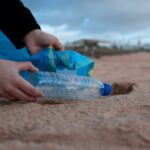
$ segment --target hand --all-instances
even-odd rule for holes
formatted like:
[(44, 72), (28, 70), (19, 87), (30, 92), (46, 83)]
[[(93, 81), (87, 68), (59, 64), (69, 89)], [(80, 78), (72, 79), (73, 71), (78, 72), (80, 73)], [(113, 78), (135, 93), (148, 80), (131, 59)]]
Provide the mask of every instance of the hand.
[(30, 32), (25, 36), (23, 40), (25, 44), (25, 45), (29, 51), (30, 54), (32, 55), (38, 52), (42, 49), (49, 46), (53, 46), (55, 49), (62, 50), (64, 49), (64, 47), (56, 37), (54, 36), (44, 32), (38, 29), (34, 30)]
[(7, 98), (11, 100), (16, 100), (14, 99), (20, 100), (33, 101), (37, 100), (38, 97), (42, 96), (42, 93), (35, 88), (29, 83), (22, 78), (19, 74), (20, 71), (23, 71), (28, 70), (33, 72), (37, 71), (37, 67), (36, 69), (30, 62), (21, 62), (21, 63), (10, 61), (4, 60), (0, 60), (0, 96), (3, 97)]

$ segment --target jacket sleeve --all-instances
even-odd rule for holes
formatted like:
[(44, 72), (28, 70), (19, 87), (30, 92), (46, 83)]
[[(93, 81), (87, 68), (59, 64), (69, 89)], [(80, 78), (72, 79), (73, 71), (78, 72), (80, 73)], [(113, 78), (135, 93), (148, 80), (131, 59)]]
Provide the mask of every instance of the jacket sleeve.
[(39, 26), (31, 13), (28, 8), (26, 8), (20, 0), (1, 0), (0, 3), (0, 29), (10, 40), (16, 47), (17, 48), (21, 48), (25, 46), (23, 42), (23, 37), (29, 32), (35, 29), (40, 29), (40, 26)]

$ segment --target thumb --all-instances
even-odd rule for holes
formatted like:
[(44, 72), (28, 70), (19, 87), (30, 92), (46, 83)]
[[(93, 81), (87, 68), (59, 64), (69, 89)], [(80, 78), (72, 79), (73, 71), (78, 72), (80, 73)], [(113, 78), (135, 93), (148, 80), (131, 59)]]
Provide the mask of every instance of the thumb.
[(57, 49), (60, 50), (64, 50), (64, 47), (62, 43), (57, 39), (56, 39), (53, 46)]
[(37, 72), (38, 70), (39, 69), (35, 67), (32, 63), (28, 62), (20, 62), (22, 63), (18, 63), (18, 67), (19, 71), (26, 71)]

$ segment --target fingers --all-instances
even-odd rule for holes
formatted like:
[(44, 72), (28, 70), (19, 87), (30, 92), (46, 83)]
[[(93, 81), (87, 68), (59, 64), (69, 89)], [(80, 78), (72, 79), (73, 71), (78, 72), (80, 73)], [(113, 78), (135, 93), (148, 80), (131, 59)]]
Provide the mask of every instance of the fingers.
[(38, 97), (35, 93), (35, 91), (31, 91), (34, 93), (32, 94), (28, 94), (25, 92), (21, 90), (23, 89), (21, 89), (16, 86), (15, 87), (9, 88), (7, 88), (3, 89), (3, 94), (1, 94), (1, 95), (10, 100), (16, 100), (17, 98), (17, 100), (32, 101), (36, 101)]
[[(42, 96), (42, 93), (31, 85), (30, 83), (25, 80), (20, 76), (18, 75), (14, 82), (16, 89), (14, 94), (15, 98), (17, 98), (21, 100), (26, 100), (33, 101), (37, 99), (37, 98)], [(37, 72), (35, 71), (39, 70), (35, 67), (29, 62), (24, 62), (16, 64), (19, 66), (17, 66), (19, 71), (23, 71), (28, 70), (33, 72)]]
[(16, 100), (32, 101), (36, 101), (38, 97), (42, 96), (42, 93), (35, 88), (34, 87), (33, 88), (31, 84), (24, 80), (20, 77), (21, 78), (17, 78), (17, 84), (13, 85), (14, 86), (10, 85), (5, 85), (5, 86), (1, 92), (0, 96), (1, 94), (1, 96), (6, 98), (10, 100), (14, 100), (18, 99)]
[(63, 45), (58, 39), (58, 38), (50, 34), (44, 33), (43, 34), (45, 38), (42, 39), (44, 39), (43, 44), (45, 41), (45, 46), (51, 46), (55, 48), (57, 50), (64, 50), (64, 46)]
[(37, 99), (37, 97), (34, 97), (27, 94), (22, 91), (18, 88), (16, 87), (18, 86), (14, 86), (8, 85), (10, 86), (5, 86), (3, 89), (1, 96), (2, 96), (10, 100), (17, 100), (32, 101), (36, 101)]
[(10, 100), (15, 100), (15, 98), (12, 94), (13, 92), (13, 88), (9, 85), (5, 84), (5, 86), (1, 88), (0, 92), (0, 96), (3, 97), (4, 97)]
[(11, 95), (7, 94), (9, 93), (5, 93), (1, 96), (3, 96), (9, 100), (13, 100), (12, 101), (16, 99)]
[(20, 76), (17, 80), (17, 87), (22, 91), (28, 95), (32, 96), (33, 97), (41, 97), (42, 95), (42, 93), (31, 85), (30, 83), (26, 81), (21, 77)]
[(37, 67), (36, 69), (31, 63), (27, 62), (20, 63), (8, 61), (5, 61), (0, 63), (0, 96), (7, 98), (11, 100), (16, 100), (14, 99), (23, 100), (35, 100), (43, 94), (35, 88), (29, 83), (22, 78), (19, 74), (19, 70), (20, 71), (24, 70), (37, 71)]
[(29, 71), (34, 72), (38, 71), (38, 67), (37, 69), (36, 67), (31, 64), (33, 63), (27, 62), (20, 62), (22, 63), (17, 63), (18, 69), (20, 71), (24, 71), (28, 70)]
[[(19, 100), (30, 101), (35, 101), (38, 99), (35, 97), (33, 97), (26, 94), (20, 90), (16, 88), (16, 89), (13, 90), (13, 93), (6, 93), (8, 94), (8, 98), (11, 100), (15, 100), (15, 99)], [(11, 97), (11, 95), (12, 95), (12, 96)], [(15, 97), (15, 98), (14, 99), (14, 97)]]

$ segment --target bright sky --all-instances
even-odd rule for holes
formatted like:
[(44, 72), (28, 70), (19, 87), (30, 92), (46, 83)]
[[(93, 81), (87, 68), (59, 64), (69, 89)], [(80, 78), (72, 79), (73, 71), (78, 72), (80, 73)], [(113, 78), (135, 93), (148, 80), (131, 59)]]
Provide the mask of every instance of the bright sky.
[(23, 0), (24, 3), (33, 13), (43, 30), (55, 35), (63, 42), (71, 41), (84, 38), (91, 38), (95, 39), (108, 40), (124, 43), (124, 42), (135, 43), (140, 40), (141, 42), (146, 43), (146, 42), (150, 43), (150, 0)]

